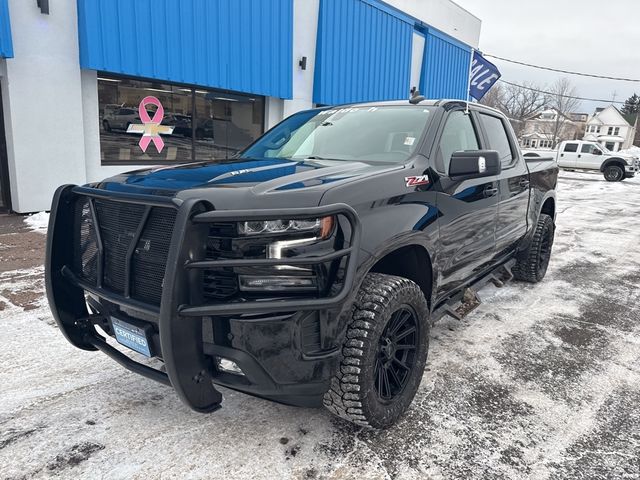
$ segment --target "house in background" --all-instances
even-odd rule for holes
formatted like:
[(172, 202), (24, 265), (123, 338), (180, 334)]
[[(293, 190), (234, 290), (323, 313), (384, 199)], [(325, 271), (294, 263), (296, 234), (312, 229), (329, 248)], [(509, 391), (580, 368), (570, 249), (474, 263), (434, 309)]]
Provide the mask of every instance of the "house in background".
[(587, 127), (583, 140), (597, 142), (606, 148), (615, 152), (621, 150), (630, 148), (633, 144), (636, 133), (638, 119), (634, 115), (628, 116), (623, 115), (614, 105), (604, 108), (598, 108), (594, 114), (587, 122)]
[(553, 109), (549, 109), (538, 113), (525, 121), (520, 136), (520, 143), (523, 148), (534, 149), (552, 149), (559, 143), (565, 140), (573, 140), (578, 139), (584, 125), (577, 116), (575, 121), (571, 115), (582, 115), (580, 114), (573, 114), (565, 115)]

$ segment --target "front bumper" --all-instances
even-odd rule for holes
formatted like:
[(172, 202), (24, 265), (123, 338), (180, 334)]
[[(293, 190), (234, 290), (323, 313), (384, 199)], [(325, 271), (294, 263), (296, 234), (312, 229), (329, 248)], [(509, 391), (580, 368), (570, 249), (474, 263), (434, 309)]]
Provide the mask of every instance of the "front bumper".
[[(168, 198), (119, 193), (69, 185), (61, 187), (55, 194), (50, 217), (45, 272), (48, 299), (56, 322), (67, 339), (76, 347), (87, 350), (101, 350), (129, 370), (173, 387), (183, 402), (196, 411), (211, 412), (220, 407), (222, 396), (214, 387), (214, 383), (278, 401), (299, 405), (318, 405), (337, 364), (339, 352), (337, 318), (349, 302), (356, 273), (361, 228), (357, 215), (351, 207), (341, 204), (305, 209), (286, 209), (251, 211), (224, 211), (208, 210), (205, 202), (194, 199), (182, 202)], [(84, 281), (72, 271), (73, 251), (70, 233), (74, 227), (73, 206), (79, 196), (88, 197), (95, 220), (94, 201), (101, 199), (118, 202), (175, 208), (177, 212), (164, 274), (160, 307), (153, 306), (131, 298), (128, 287), (122, 295)], [(323, 255), (302, 258), (209, 260), (202, 257), (202, 239), (208, 224), (217, 221), (249, 221), (275, 219), (302, 219), (336, 214), (343, 229), (348, 235), (342, 248)], [(340, 284), (325, 295), (312, 298), (264, 299), (243, 301), (205, 302), (192, 287), (202, 280), (202, 270), (213, 268), (267, 267), (285, 265), (313, 265), (334, 261), (343, 266)], [(153, 330), (153, 353), (164, 362), (164, 371), (155, 369), (134, 360), (109, 344), (94, 327), (98, 326), (110, 334), (111, 318), (123, 316), (146, 322)], [(320, 345), (313, 353), (305, 352), (303, 337), (310, 334), (307, 325), (318, 325)], [(243, 370), (242, 377), (216, 369), (216, 356), (232, 360)], [(101, 275), (104, 253), (98, 240), (98, 275)]]
[(635, 159), (632, 165), (626, 164), (625, 165), (625, 176), (628, 178), (634, 177), (639, 171), (640, 173), (640, 161), (636, 160)]

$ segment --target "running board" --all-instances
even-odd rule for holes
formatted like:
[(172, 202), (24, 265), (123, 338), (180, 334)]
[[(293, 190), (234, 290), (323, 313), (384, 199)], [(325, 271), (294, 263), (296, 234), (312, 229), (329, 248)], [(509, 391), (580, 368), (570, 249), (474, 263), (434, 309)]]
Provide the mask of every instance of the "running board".
[(434, 323), (446, 316), (450, 316), (456, 320), (460, 321), (466, 317), (482, 303), (477, 292), (490, 281), (498, 288), (504, 287), (506, 283), (513, 279), (512, 267), (515, 265), (515, 259), (510, 261), (498, 267), (490, 273), (451, 297), (443, 304), (431, 313), (432, 323)]

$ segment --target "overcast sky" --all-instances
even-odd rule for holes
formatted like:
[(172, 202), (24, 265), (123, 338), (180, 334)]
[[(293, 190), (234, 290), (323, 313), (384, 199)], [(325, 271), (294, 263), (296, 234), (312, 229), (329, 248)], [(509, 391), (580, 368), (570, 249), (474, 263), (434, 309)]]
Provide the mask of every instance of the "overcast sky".
[[(523, 2), (516, 0), (454, 0), (483, 21), (479, 48), (484, 52), (529, 63), (561, 69), (610, 76), (640, 79), (640, 0), (537, 0), (533, 2)], [(640, 83), (635, 83), (585, 78), (568, 75), (578, 90), (579, 96), (600, 99), (612, 99), (616, 91), (616, 100), (623, 101), (635, 92), (640, 95)], [(523, 67), (491, 59), (498, 66), (505, 80), (517, 82), (528, 80), (544, 84), (553, 83), (561, 74)], [(595, 107), (608, 105), (582, 101), (581, 110), (590, 114)]]

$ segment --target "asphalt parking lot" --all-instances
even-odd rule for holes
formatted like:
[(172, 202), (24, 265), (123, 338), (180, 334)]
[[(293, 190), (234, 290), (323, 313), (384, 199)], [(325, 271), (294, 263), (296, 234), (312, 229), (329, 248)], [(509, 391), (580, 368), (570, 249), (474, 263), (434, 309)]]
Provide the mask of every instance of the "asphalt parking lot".
[(562, 172), (558, 190), (559, 204), (556, 241), (548, 276), (539, 286), (513, 283), (499, 289), (490, 285), (480, 292), (483, 304), (462, 321), (444, 320), (434, 327), (428, 367), (410, 413), (395, 428), (377, 433), (342, 423), (324, 411), (286, 407), (223, 389), (225, 401), (219, 412), (205, 416), (188, 411), (170, 389), (125, 371), (102, 354), (82, 352), (69, 345), (55, 327), (44, 298), (42, 258), (44, 235), (27, 230), (19, 217), (0, 218), (0, 322), (3, 338), (0, 347), (0, 479), (60, 477), (69, 478), (250, 478), (254, 479), (441, 478), (554, 478), (640, 478), (640, 225), (640, 178), (610, 185), (600, 175)]

